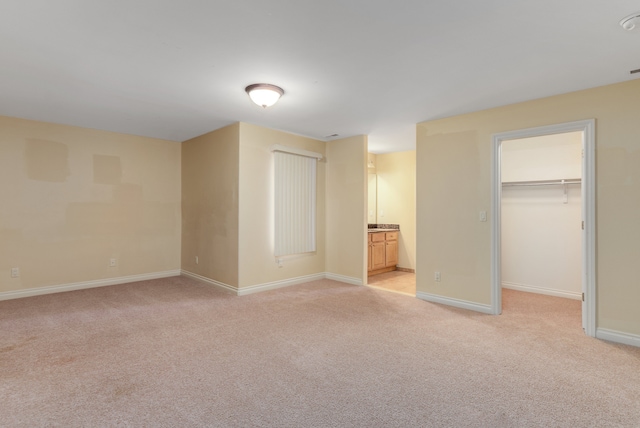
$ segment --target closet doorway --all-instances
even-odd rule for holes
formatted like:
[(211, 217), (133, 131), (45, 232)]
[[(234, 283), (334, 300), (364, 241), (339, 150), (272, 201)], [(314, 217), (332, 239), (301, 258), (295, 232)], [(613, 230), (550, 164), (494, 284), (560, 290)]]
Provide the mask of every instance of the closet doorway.
[(502, 287), (582, 300), (582, 324), (586, 335), (595, 336), (595, 191), (594, 163), (595, 147), (594, 120), (588, 120), (497, 134), (493, 138), (493, 183), (492, 202), (494, 215), (492, 221), (492, 310), (496, 315), (502, 312)]

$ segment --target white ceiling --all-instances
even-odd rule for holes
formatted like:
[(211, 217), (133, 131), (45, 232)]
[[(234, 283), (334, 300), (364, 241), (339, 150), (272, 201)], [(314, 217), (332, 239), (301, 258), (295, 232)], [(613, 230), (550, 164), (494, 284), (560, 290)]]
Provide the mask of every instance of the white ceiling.
[[(381, 153), (414, 149), (416, 122), (633, 79), (630, 70), (640, 68), (640, 31), (626, 32), (617, 24), (623, 17), (640, 10), (638, 0), (486, 0), (480, 1), (370, 0), (3, 0), (0, 18), (0, 115), (4, 115), (181, 141), (238, 121), (247, 122), (324, 140), (334, 132), (343, 137), (367, 133), (371, 152)], [(271, 83), (282, 87), (286, 93), (274, 107), (264, 110), (250, 102), (243, 89), (251, 83)]]

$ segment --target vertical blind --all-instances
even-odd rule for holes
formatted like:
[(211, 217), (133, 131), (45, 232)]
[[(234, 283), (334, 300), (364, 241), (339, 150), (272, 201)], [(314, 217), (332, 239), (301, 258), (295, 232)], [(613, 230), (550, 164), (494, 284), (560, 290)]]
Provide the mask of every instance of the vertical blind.
[(275, 171), (275, 256), (290, 255), (316, 251), (316, 158), (278, 151), (274, 151)]

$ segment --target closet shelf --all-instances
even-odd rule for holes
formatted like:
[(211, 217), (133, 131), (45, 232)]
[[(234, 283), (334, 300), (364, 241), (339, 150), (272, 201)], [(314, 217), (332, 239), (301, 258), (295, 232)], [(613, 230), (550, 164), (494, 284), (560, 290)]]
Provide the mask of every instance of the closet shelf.
[(563, 179), (547, 180), (525, 181), (502, 182), (502, 186), (539, 186), (556, 185), (577, 184), (581, 184), (581, 178), (575, 178), (573, 179)]

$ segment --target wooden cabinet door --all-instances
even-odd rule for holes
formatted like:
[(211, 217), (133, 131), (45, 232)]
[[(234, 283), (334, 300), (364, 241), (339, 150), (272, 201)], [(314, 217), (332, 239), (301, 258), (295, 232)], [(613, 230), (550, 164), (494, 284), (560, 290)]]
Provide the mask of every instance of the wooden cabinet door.
[(368, 245), (368, 271), (370, 271), (373, 269), (372, 264), (372, 249), (371, 234), (369, 234)]
[(372, 270), (380, 269), (385, 267), (386, 259), (386, 246), (384, 241), (378, 241), (372, 243), (371, 249), (372, 255)]
[(398, 241), (397, 240), (393, 241), (385, 241), (385, 261), (386, 259), (385, 267), (395, 266), (398, 262)]

